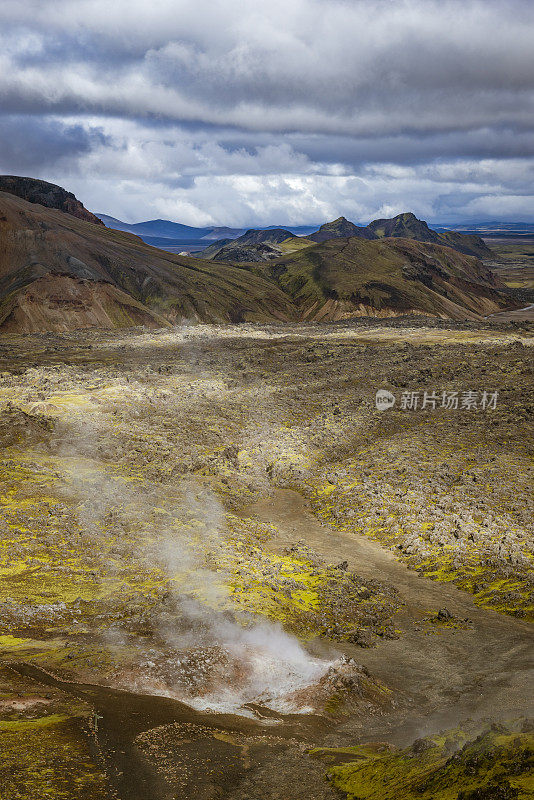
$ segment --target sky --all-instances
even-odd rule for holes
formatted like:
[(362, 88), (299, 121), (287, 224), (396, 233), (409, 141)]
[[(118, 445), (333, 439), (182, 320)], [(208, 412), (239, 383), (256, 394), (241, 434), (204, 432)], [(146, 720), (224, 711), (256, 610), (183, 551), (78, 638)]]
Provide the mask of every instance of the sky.
[(534, 2), (527, 0), (160, 0), (2, 0), (0, 7), (0, 173), (39, 177), (70, 189), (91, 210), (132, 222), (159, 217), (194, 225), (250, 226), (319, 223), (343, 215), (360, 224), (409, 210), (432, 223), (478, 220), (534, 221)]

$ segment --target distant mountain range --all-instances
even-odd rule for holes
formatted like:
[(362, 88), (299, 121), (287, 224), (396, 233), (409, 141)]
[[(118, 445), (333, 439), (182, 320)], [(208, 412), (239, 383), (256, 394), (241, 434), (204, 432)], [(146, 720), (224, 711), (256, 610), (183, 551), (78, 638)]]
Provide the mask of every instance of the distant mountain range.
[(378, 219), (364, 227), (356, 225), (343, 217), (322, 225), (319, 230), (305, 237), (297, 237), (290, 233), (289, 229), (278, 229), (250, 230), (244, 235), (233, 240), (225, 239), (213, 242), (210, 246), (196, 253), (199, 257), (220, 261), (246, 263), (259, 262), (278, 258), (291, 250), (300, 250), (304, 243), (309, 246), (335, 239), (358, 238), (371, 241), (386, 238), (403, 238), (447, 246), (465, 254), (488, 259), (494, 255), (481, 238), (475, 235), (467, 235), (453, 231), (436, 232), (412, 213), (403, 213), (391, 219)]
[[(108, 227), (116, 230), (120, 230), (138, 235), (148, 244), (174, 252), (180, 249), (190, 251), (194, 249), (199, 250), (208, 246), (214, 240), (229, 240), (238, 238), (249, 232), (246, 228), (236, 228), (216, 226), (200, 227), (193, 227), (173, 222), (169, 220), (159, 219), (129, 224), (106, 214), (97, 214), (98, 218)], [(286, 228), (289, 234), (303, 236), (316, 230), (318, 226), (290, 226)], [(269, 226), (266, 230), (280, 229), (280, 226)]]
[(432, 229), (424, 221), (418, 220), (413, 213), (403, 213), (391, 219), (378, 219), (365, 226), (359, 226), (343, 217), (319, 226), (270, 226), (260, 229), (241, 229), (226, 227), (211, 227), (197, 228), (166, 220), (160, 219), (130, 224), (104, 214), (97, 215), (108, 227), (136, 234), (147, 244), (174, 253), (186, 252), (214, 260), (240, 263), (269, 260), (279, 257), (283, 251), (276, 247), (283, 241), (296, 236), (306, 238), (309, 243), (320, 243), (335, 238), (357, 237), (369, 240), (386, 237), (407, 238), (449, 246), (463, 253), (489, 259), (492, 253), (482, 239), (473, 235), (469, 236), (448, 228)]
[(430, 232), (447, 234), (453, 232), (477, 235), (481, 237), (516, 235), (534, 236), (534, 223), (522, 222), (478, 221), (473, 220), (455, 224), (439, 224), (429, 225), (420, 221), (426, 230), (414, 231), (414, 222), (418, 219), (412, 214), (400, 214), (393, 218), (395, 224), (389, 226), (387, 234), (383, 228), (384, 224), (392, 220), (376, 220), (365, 226), (359, 226), (342, 217), (329, 223), (303, 226), (273, 225), (258, 229), (239, 228), (219, 226), (193, 227), (163, 219), (150, 220), (137, 223), (128, 223), (108, 215), (100, 213), (96, 215), (107, 227), (136, 234), (149, 244), (173, 252), (202, 250), (216, 241), (220, 247), (232, 240), (242, 237), (252, 231), (285, 230), (291, 235), (305, 237), (317, 243), (336, 237), (357, 236), (368, 239), (385, 236), (406, 236), (407, 232), (412, 234), (407, 238), (416, 238), (421, 241), (439, 241)]
[[(187, 240), (196, 239), (200, 240), (211, 233), (216, 230), (213, 226), (209, 227), (193, 227), (163, 219), (157, 219), (131, 224), (122, 221), (107, 215), (99, 214), (97, 215), (106, 226), (113, 229), (133, 233), (141, 237), (147, 236), (152, 237)], [(238, 231), (235, 235), (239, 235)]]

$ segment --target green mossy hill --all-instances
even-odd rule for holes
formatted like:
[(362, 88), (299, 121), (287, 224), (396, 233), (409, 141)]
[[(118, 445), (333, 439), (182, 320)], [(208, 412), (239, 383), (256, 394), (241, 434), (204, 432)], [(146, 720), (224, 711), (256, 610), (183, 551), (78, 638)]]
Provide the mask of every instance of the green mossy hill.
[(368, 224), (368, 228), (377, 238), (385, 238), (389, 237), (414, 239), (421, 242), (426, 242), (448, 246), (462, 253), (480, 258), (490, 258), (494, 255), (491, 250), (479, 236), (462, 234), (453, 231), (439, 233), (430, 229), (425, 221), (420, 220), (411, 212), (400, 214), (390, 219), (378, 219)]
[(378, 219), (371, 222), (368, 226), (378, 238), (393, 237), (411, 238), (420, 241), (439, 243), (439, 235), (434, 231), (430, 229), (425, 221), (420, 220), (411, 212), (400, 214), (390, 219)]
[(524, 722), (508, 726), (495, 725), (470, 741), (462, 731), (456, 730), (439, 735), (417, 740), (408, 750), (396, 750), (385, 745), (379, 747), (367, 746), (339, 749), (315, 749), (312, 754), (327, 761), (338, 760), (338, 765), (329, 769), (328, 776), (334, 787), (345, 794), (348, 800), (453, 800), (524, 800), (534, 797), (534, 732), (532, 726)]
[(305, 237), (293, 237), (278, 244), (279, 249), (281, 250), (284, 255), (301, 250), (314, 245), (316, 243)]
[(482, 259), (489, 259), (494, 257), (493, 251), (487, 246), (482, 238), (476, 235), (461, 234), (453, 231), (439, 233), (440, 241), (439, 243), (452, 248), (462, 253), (475, 256)]
[(332, 239), (348, 237), (357, 237), (369, 240), (376, 239), (376, 234), (368, 227), (363, 227), (357, 226), (342, 216), (331, 222), (323, 224), (318, 231), (308, 236), (309, 240), (319, 243)]
[(499, 293), (500, 281), (476, 259), (441, 246), (404, 239), (368, 241), (355, 237), (346, 239), (333, 239), (282, 258), (276, 262), (258, 267), (259, 273), (275, 281), (296, 303), (303, 318), (313, 320), (340, 319), (358, 315), (391, 316), (416, 312), (430, 315), (463, 319), (472, 315), (484, 315), (506, 306), (510, 301)]

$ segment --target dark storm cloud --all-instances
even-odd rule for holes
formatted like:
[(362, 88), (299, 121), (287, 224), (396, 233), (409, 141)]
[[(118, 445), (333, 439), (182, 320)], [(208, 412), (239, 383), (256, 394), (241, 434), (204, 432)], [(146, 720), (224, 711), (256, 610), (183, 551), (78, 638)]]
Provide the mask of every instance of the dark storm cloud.
[[(358, 168), (367, 163), (393, 161), (400, 164), (421, 164), (436, 158), (444, 159), (467, 158), (487, 159), (502, 158), (521, 158), (534, 156), (534, 137), (531, 132), (496, 127), (463, 132), (442, 132), (427, 134), (400, 134), (393, 136), (358, 137), (352, 136), (287, 134), (284, 139), (295, 151), (305, 154), (312, 162), (327, 164), (340, 163), (352, 168)], [(276, 133), (250, 134), (225, 130), (219, 130), (214, 133), (219, 141), (230, 151), (261, 145), (273, 144), (277, 139)]]
[[(528, 0), (351, 0), (247, 0), (154, 0), (76, 0), (4, 0), (0, 13), (0, 97), (3, 114), (18, 115), (20, 136), (28, 138), (39, 115), (50, 120), (42, 128), (44, 148), (32, 147), (35, 167), (52, 176), (64, 128), (64, 164), (101, 187), (107, 181), (131, 190), (134, 183), (145, 197), (155, 194), (157, 207), (168, 201), (165, 187), (182, 193), (178, 211), (196, 219), (212, 213), (200, 190), (204, 179), (232, 182), (242, 198), (243, 221), (260, 213), (250, 197), (265, 190), (265, 182), (244, 182), (239, 176), (277, 177), (281, 204), (294, 185), (296, 215), (336, 212), (331, 200), (322, 205), (317, 198), (326, 178), (333, 187), (337, 178), (375, 179), (376, 199), (364, 191), (366, 206), (356, 205), (361, 214), (409, 203), (429, 212), (444, 207), (443, 195), (459, 212), (476, 198), (509, 197), (500, 208), (515, 209), (513, 198), (523, 196), (534, 155), (534, 5)], [(99, 140), (88, 129), (102, 126), (107, 138)], [(517, 160), (524, 160), (524, 182), (518, 176)], [(23, 162), (22, 148), (13, 152), (14, 164)], [(306, 186), (300, 184), (290, 176), (306, 176)], [(46, 126), (57, 125), (57, 135)]]
[(4, 60), (13, 68), (2, 71), (0, 85), (12, 108), (18, 100), (22, 107), (64, 112), (94, 111), (131, 116), (142, 114), (220, 124), (232, 124), (253, 130), (325, 132), (361, 135), (392, 134), (413, 131), (462, 131), (494, 125), (532, 126), (534, 57), (531, 38), (534, 9), (531, 3), (411, 0), (404, 2), (351, 2), (300, 0), (238, 3), (234, 0), (218, 2), (116, 2), (111, 6), (98, 0), (19, 2), (19, 8), (7, 2), (4, 12)]
[(88, 153), (95, 147), (106, 145), (107, 138), (99, 128), (87, 128), (80, 124), (65, 124), (57, 120), (38, 117), (27, 117), (0, 115), (0, 171), (20, 173), (41, 168), (45, 165), (51, 166), (66, 162)]

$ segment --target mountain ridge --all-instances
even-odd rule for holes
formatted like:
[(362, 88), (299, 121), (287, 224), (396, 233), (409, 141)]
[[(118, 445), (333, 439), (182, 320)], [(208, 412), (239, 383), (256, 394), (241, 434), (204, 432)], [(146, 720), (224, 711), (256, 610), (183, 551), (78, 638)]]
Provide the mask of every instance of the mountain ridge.
[[(382, 238), (404, 238), (451, 247), (461, 253), (487, 259), (492, 258), (494, 254), (480, 236), (450, 230), (437, 232), (431, 229), (425, 221), (419, 219), (411, 212), (405, 212), (392, 218), (375, 220), (364, 227), (356, 225), (342, 216), (321, 226), (316, 232), (305, 237), (309, 243), (320, 243), (339, 238), (356, 237), (365, 240), (374, 240)], [(247, 231), (249, 238), (239, 237), (231, 243), (220, 243), (220, 248), (215, 241), (212, 246), (202, 257), (215, 259), (223, 261), (254, 262), (276, 257), (276, 251), (266, 252), (265, 248), (251, 249), (248, 245), (261, 242), (279, 244), (268, 236), (269, 229)], [(289, 236), (289, 228), (285, 231)]]
[(115, 217), (98, 212), (96, 216), (104, 222), (106, 226), (118, 230), (134, 233), (143, 237), (148, 236), (175, 239), (187, 239), (198, 240), (202, 245), (202, 240), (211, 241), (220, 238), (237, 238), (251, 231), (266, 231), (283, 228), (288, 231), (290, 235), (304, 235), (317, 229), (319, 225), (301, 226), (289, 226), (272, 225), (259, 228), (244, 227), (240, 228), (228, 226), (210, 226), (198, 227), (190, 226), (164, 219), (147, 220), (135, 223), (127, 223)]
[(499, 292), (505, 285), (475, 257), (459, 253), (443, 245), (393, 237), (374, 240), (352, 237), (331, 239), (256, 268), (263, 274), (268, 275), (292, 297), (304, 320), (346, 319), (352, 316), (397, 316), (416, 313), (455, 319), (476, 318), (510, 306), (510, 300)]
[[(73, 215), (69, 203), (64, 209), (63, 198), (72, 196), (61, 188), (50, 200), (61, 207), (57, 208), (26, 200), (11, 192), (0, 192), (0, 331), (68, 330), (90, 326), (119, 327), (143, 324), (156, 328), (189, 320), (208, 322), (331, 320), (363, 315), (392, 316), (416, 313), (459, 319), (480, 317), (513, 306), (498, 278), (478, 258), (443, 245), (442, 238), (412, 214), (376, 221), (374, 238), (336, 236), (341, 229), (353, 232), (356, 227), (343, 217), (322, 227), (330, 238), (318, 243), (292, 235), (287, 228), (249, 229), (240, 239), (213, 242), (214, 260), (176, 255), (146, 244), (138, 235), (93, 223), (90, 211), (88, 220)], [(226, 250), (221, 263), (217, 263), (217, 248)], [(417, 240), (415, 236), (438, 238), (438, 242)], [(35, 182), (37, 194), (41, 191), (41, 182)], [(411, 237), (397, 235), (409, 229)], [(26, 181), (23, 192), (32, 190)]]
[(373, 220), (367, 227), (379, 238), (403, 238), (447, 246), (467, 255), (473, 255), (477, 257), (490, 258), (493, 254), (491, 250), (479, 236), (464, 234), (455, 231), (437, 232), (431, 229), (425, 221), (420, 220), (411, 212), (406, 212), (391, 218)]

